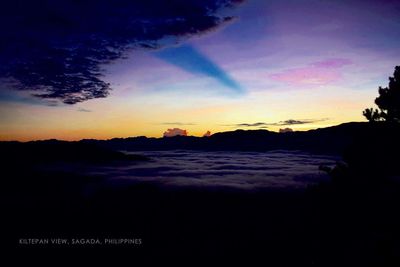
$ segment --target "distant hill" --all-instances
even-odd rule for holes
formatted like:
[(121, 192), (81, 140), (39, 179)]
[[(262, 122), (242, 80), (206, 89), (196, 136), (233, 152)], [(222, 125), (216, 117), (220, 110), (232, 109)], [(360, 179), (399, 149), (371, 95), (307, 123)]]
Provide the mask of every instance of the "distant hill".
[(342, 154), (345, 148), (361, 135), (373, 135), (377, 132), (381, 133), (388, 126), (377, 123), (373, 124), (365, 122), (352, 122), (342, 124), (335, 126), (313, 130), (279, 133), (266, 130), (239, 130), (216, 133), (208, 137), (181, 136), (157, 138), (136, 137), (126, 138), (116, 138), (108, 140), (82, 140), (83, 143), (90, 143), (117, 150), (137, 151), (144, 150), (169, 150), (173, 149), (194, 150), (224, 150), (247, 151), (290, 150), (297, 150), (308, 151), (318, 153)]

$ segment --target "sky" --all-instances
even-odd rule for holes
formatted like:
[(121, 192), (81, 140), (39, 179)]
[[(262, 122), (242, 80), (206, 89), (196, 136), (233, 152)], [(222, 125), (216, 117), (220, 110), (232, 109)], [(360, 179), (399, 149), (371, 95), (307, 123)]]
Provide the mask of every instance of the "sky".
[[(161, 137), (166, 133), (177, 131), (190, 135), (202, 136), (209, 131), (213, 133), (238, 129), (264, 129), (274, 131), (281, 129), (305, 130), (331, 126), (350, 121), (365, 121), (362, 115), (363, 108), (373, 107), (379, 86), (386, 86), (395, 66), (400, 64), (400, 1), (351, 0), (347, 1), (312, 0), (284, 1), (273, 0), (223, 1), (176, 1), (171, 7), (161, 1), (151, 0), (148, 5), (140, 4), (139, 9), (106, 8), (104, 1), (91, 2), (80, 8), (80, 12), (90, 12), (91, 24), (74, 15), (77, 7), (64, 0), (48, 8), (45, 14), (53, 14), (53, 9), (58, 10), (55, 16), (43, 19), (42, 9), (26, 6), (11, 6), (7, 17), (4, 12), (0, 23), (11, 25), (0, 32), (8, 41), (0, 42), (1, 77), (0, 90), (0, 140), (26, 140), (49, 139), (78, 140), (86, 138), (104, 139), (135, 136)], [(29, 23), (9, 23), (17, 18), (11, 11), (23, 9)]]

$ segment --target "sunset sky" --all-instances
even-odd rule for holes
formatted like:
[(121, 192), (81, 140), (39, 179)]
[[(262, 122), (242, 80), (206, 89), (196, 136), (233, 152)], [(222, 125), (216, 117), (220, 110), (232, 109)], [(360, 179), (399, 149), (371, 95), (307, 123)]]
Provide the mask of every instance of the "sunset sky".
[(208, 131), (212, 133), (238, 129), (265, 129), (277, 131), (281, 128), (304, 130), (335, 125), (352, 121), (364, 121), (361, 110), (372, 106), (379, 86), (386, 86), (395, 66), (400, 64), (400, 1), (351, 0), (347, 1), (309, 0), (287, 1), (248, 0), (236, 7), (217, 11), (236, 18), (207, 32), (183, 38), (172, 36), (159, 40), (163, 45), (156, 49), (134, 48), (125, 53), (126, 57), (104, 65), (105, 75), (102, 79), (111, 84), (112, 89), (107, 97), (92, 99), (71, 104), (65, 104), (59, 99), (31, 97), (32, 92), (28, 90), (17, 90), (4, 82), (0, 86), (0, 140), (26, 140), (54, 138), (68, 140), (91, 138), (106, 139), (116, 137), (143, 136), (161, 137), (168, 128), (179, 128), (187, 130), (190, 135), (201, 136)]

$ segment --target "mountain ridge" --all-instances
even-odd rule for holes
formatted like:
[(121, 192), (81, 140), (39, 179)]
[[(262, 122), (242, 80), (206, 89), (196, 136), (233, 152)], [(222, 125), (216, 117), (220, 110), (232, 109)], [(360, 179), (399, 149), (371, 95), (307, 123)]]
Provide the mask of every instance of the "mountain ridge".
[(379, 123), (373, 124), (366, 122), (351, 122), (329, 127), (305, 131), (300, 131), (281, 133), (274, 132), (267, 130), (247, 130), (239, 129), (234, 131), (220, 132), (214, 134), (208, 137), (181, 136), (154, 138), (140, 137), (116, 138), (105, 140), (82, 140), (78, 142), (93, 143), (113, 149), (130, 151), (151, 150), (172, 150), (176, 149), (189, 150), (210, 150), (214, 151), (219, 150), (248, 151), (264, 151), (284, 149), (285, 150), (300, 150), (318, 153), (338, 154), (342, 154), (347, 146), (352, 143), (355, 138), (361, 134), (366, 133), (373, 135), (389, 126)]
[[(400, 132), (400, 126), (386, 123), (350, 122), (324, 128), (320, 128), (306, 131), (299, 131), (280, 133), (274, 132), (267, 130), (244, 130), (240, 129), (233, 131), (222, 132), (216, 133), (208, 137), (181, 136), (154, 138), (141, 136), (137, 137), (119, 138), (114, 138), (106, 140), (87, 139), (83, 139), (79, 141), (64, 141), (53, 139), (47, 140), (23, 142), (9, 141), (1, 141), (2, 147), (19, 147), (24, 144), (27, 147), (34, 148), (39, 150), (44, 148), (53, 147), (59, 147), (64, 150), (68, 147), (68, 152), (73, 154), (72, 150), (80, 151), (84, 151), (101, 148), (106, 150), (129, 151), (164, 150), (181, 150), (230, 151), (259, 151), (284, 150), (298, 150), (315, 153), (342, 155), (346, 148), (351, 144), (361, 138), (366, 141), (376, 139), (382, 139), (386, 135), (394, 135)], [(89, 156), (94, 153), (88, 153)]]

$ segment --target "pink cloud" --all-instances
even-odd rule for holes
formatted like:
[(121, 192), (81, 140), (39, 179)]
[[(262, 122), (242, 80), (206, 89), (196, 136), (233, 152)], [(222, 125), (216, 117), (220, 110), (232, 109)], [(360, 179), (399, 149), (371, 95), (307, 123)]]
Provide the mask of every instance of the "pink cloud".
[(336, 58), (332, 59), (329, 59), (312, 63), (305, 67), (299, 68), (288, 69), (281, 72), (270, 75), (270, 78), (274, 80), (291, 84), (296, 85), (324, 85), (332, 83), (339, 80), (341, 77), (340, 67), (341, 68), (346, 65), (352, 64), (352, 60)]
[(171, 128), (173, 129), (169, 129), (163, 133), (164, 138), (165, 137), (182, 136), (186, 136), (188, 135), (188, 131), (183, 129), (177, 128)]
[(310, 64), (315, 67), (322, 68), (340, 68), (346, 65), (348, 65), (352, 64), (352, 61), (350, 59), (338, 58), (331, 58), (333, 59), (328, 59)]
[(336, 81), (341, 77), (337, 71), (332, 71), (322, 70), (318, 68), (312, 67), (303, 67), (305, 68), (289, 69), (282, 72), (270, 75), (273, 80), (284, 82), (291, 84), (300, 84), (317, 85), (321, 85), (330, 83)]

